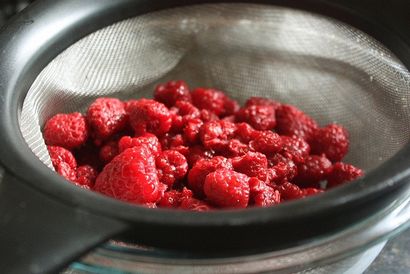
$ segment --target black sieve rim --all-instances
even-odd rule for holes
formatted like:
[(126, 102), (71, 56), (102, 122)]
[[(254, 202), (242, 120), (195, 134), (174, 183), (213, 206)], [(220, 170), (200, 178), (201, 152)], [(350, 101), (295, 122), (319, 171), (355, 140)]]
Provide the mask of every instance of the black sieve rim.
[[(282, 248), (287, 246), (300, 244), (313, 238), (332, 233), (378, 211), (392, 201), (398, 194), (407, 188), (410, 175), (410, 144), (379, 167), (354, 183), (331, 190), (321, 195), (269, 208), (257, 208), (242, 210), (227, 210), (200, 213), (160, 209), (155, 210), (131, 205), (71, 185), (44, 165), (28, 147), (20, 132), (18, 118), (24, 98), (29, 88), (42, 69), (63, 50), (86, 35), (115, 22), (149, 12), (179, 6), (209, 3), (243, 3), (251, 1), (188, 0), (178, 1), (128, 0), (104, 0), (82, 1), (44, 0), (35, 3), (4, 27), (0, 35), (1, 60), (0, 67), (0, 143), (0, 160), (6, 171), (5, 178), (14, 177), (16, 182), (29, 190), (66, 207), (75, 212), (83, 211), (117, 223), (111, 234), (104, 234), (106, 238), (112, 235), (124, 240), (158, 246), (217, 252), (226, 250), (249, 253)], [(335, 1), (313, 0), (306, 1), (258, 0), (251, 3), (283, 5), (315, 12), (336, 18), (368, 33), (383, 43), (409, 68), (410, 64), (410, 30), (404, 30), (397, 27), (402, 17), (391, 18), (386, 15), (387, 5), (380, 1), (365, 1), (341, 0)], [(389, 5), (395, 14), (400, 14), (405, 1), (392, 1)], [(40, 34), (44, 35), (41, 44), (32, 44), (33, 38)], [(279, 239), (273, 233), (284, 233)], [(163, 232), (173, 233), (173, 239)], [(397, 21), (385, 21), (386, 17)], [(368, 8), (374, 6), (376, 11)], [(381, 18), (378, 12), (383, 13)]]

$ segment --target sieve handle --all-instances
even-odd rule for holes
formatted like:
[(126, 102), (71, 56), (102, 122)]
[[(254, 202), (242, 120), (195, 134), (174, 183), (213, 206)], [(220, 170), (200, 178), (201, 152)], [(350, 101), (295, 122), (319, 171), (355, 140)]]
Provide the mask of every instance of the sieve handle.
[(0, 183), (0, 268), (2, 273), (54, 273), (60, 270), (92, 248), (126, 229), (126, 225), (120, 222), (93, 215), (77, 208), (60, 203), (43, 194), (31, 188), (7, 172)]

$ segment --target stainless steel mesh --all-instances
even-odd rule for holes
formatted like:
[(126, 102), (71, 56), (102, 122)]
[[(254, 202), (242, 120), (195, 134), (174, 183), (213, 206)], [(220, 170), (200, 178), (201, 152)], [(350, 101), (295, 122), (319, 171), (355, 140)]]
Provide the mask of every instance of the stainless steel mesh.
[(184, 79), (192, 86), (207, 86), (221, 89), (240, 101), (250, 96), (265, 96), (296, 105), (318, 120), (322, 126), (331, 122), (338, 122), (348, 128), (351, 134), (351, 150), (346, 160), (368, 170), (374, 168), (390, 157), (408, 142), (410, 134), (409, 104), (410, 94), (410, 74), (390, 52), (369, 36), (347, 25), (328, 18), (300, 11), (270, 6), (247, 4), (220, 4), (187, 7), (157, 12), (122, 21), (95, 32), (74, 44), (58, 56), (40, 73), (27, 94), (21, 114), (20, 124), (22, 133), (30, 148), (47, 165), (52, 168), (40, 129), (46, 119), (58, 112), (84, 111), (87, 105), (95, 98), (102, 95), (123, 98), (150, 96), (156, 83), (172, 79)]

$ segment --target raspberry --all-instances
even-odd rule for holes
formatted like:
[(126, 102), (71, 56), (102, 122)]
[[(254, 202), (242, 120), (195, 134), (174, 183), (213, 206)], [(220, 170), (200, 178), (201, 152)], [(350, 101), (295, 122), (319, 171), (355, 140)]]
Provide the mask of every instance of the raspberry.
[(305, 140), (309, 140), (312, 136), (314, 132), (318, 127), (317, 122), (303, 112), (297, 108), (293, 106), (289, 105), (281, 105), (276, 111), (276, 119), (277, 125), (275, 129), (279, 134), (289, 136), (295, 135)]
[(170, 81), (164, 84), (159, 84), (156, 88), (154, 94), (154, 99), (164, 104), (168, 107), (172, 107), (178, 100), (191, 102), (191, 97), (190, 92), (187, 84), (181, 80), (176, 81)]
[(324, 192), (323, 190), (315, 188), (304, 188), (306, 189), (302, 189), (303, 195), (306, 196), (310, 196), (322, 193)]
[(107, 163), (111, 161), (115, 156), (119, 154), (119, 150), (118, 145), (115, 141), (110, 141), (102, 147), (101, 148), (99, 154), (99, 156), (101, 160), (103, 163)]
[(249, 145), (250, 145), (251, 149), (253, 149), (256, 151), (263, 153), (267, 155), (271, 155), (277, 152), (282, 149), (282, 142), (281, 137), (277, 134), (271, 131), (260, 131), (256, 136), (254, 140), (250, 141)]
[(190, 197), (189, 198), (185, 198), (181, 199), (181, 203), (180, 204), (179, 209), (195, 211), (208, 211), (212, 209), (206, 202)]
[(209, 173), (213, 172), (218, 169), (222, 168), (227, 169), (233, 169), (231, 162), (227, 159), (221, 156), (217, 156), (210, 159), (202, 159), (196, 162), (188, 174), (188, 187), (193, 190), (196, 195), (200, 197), (203, 196), (203, 185), (206, 177)]
[(259, 130), (268, 130), (272, 129), (276, 126), (275, 111), (274, 107), (267, 105), (253, 105), (240, 109), (236, 114), (236, 122), (246, 122), (256, 129)]
[(97, 144), (101, 140), (106, 140), (114, 134), (124, 129), (128, 121), (128, 117), (127, 117), (123, 102), (118, 99), (114, 98), (98, 98), (90, 105), (87, 111), (87, 121), (89, 125), (91, 132), (92, 137), (97, 140)]
[[(218, 116), (221, 116), (226, 114), (231, 115), (236, 107), (237, 106), (231, 107), (233, 100), (227, 103), (228, 97), (222, 92), (214, 89), (196, 88), (192, 93), (192, 99), (193, 103), (197, 108), (202, 109), (208, 110), (212, 112)], [(228, 105), (229, 111), (225, 109), (226, 104)]]
[(203, 124), (202, 120), (198, 119), (190, 119), (186, 124), (183, 130), (183, 135), (184, 139), (188, 142), (192, 144), (197, 143), (199, 140), (199, 136), (200, 128), (201, 128)]
[(257, 131), (248, 124), (246, 123), (237, 123), (236, 126), (235, 136), (244, 143), (248, 144), (251, 140), (255, 139), (259, 134), (259, 131)]
[(182, 135), (180, 134), (172, 135), (174, 134), (166, 133), (160, 140), (160, 142), (163, 149), (173, 149), (179, 146), (183, 146), (185, 143)]
[(44, 138), (47, 145), (58, 146), (63, 147), (67, 149), (71, 149), (79, 147), (85, 144), (88, 137), (88, 128), (87, 123), (85, 118), (81, 113), (75, 112), (76, 113), (64, 114), (57, 114), (47, 121), (44, 128)]
[(73, 169), (77, 168), (77, 163), (75, 158), (72, 153), (68, 150), (62, 147), (54, 146), (47, 146), (48, 151), (54, 168), (57, 168), (61, 162), (65, 162), (66, 163)]
[(249, 177), (243, 174), (227, 169), (219, 169), (207, 175), (204, 184), (204, 191), (206, 196), (211, 203), (217, 206), (225, 208), (243, 208), (247, 207), (249, 200), (249, 194), (250, 190), (248, 180), (249, 182)]
[(267, 178), (267, 174), (268, 162), (266, 157), (264, 154), (257, 152), (249, 152), (243, 156), (232, 159), (232, 164), (235, 171), (242, 173), (250, 177), (256, 177), (261, 180), (265, 182)]
[(194, 105), (187, 101), (177, 101), (172, 109), (177, 114), (183, 117), (188, 117), (186, 118), (191, 119), (200, 118), (201, 113), (199, 109), (194, 106)]
[(281, 104), (280, 103), (270, 99), (259, 97), (250, 97), (247, 101), (246, 100), (245, 107), (254, 106), (270, 106), (274, 108), (275, 109), (279, 108)]
[(130, 124), (134, 130), (137, 135), (142, 135), (147, 132), (153, 133), (158, 136), (162, 135), (166, 133), (170, 130), (172, 122), (172, 117), (170, 112), (166, 106), (156, 101), (149, 99), (140, 99), (129, 102), (126, 109), (129, 115)]
[(305, 163), (298, 165), (298, 173), (294, 180), (295, 183), (300, 186), (307, 187), (314, 186), (318, 186), (318, 183), (326, 178), (330, 171), (333, 164), (323, 155), (320, 156), (316, 155), (311, 155), (306, 158)]
[(349, 139), (347, 130), (343, 127), (339, 125), (335, 124), (330, 124), (323, 128), (321, 128), (315, 131), (310, 141), (311, 146), (313, 154), (319, 155), (323, 153), (325, 154), (327, 158), (333, 162), (341, 161), (343, 157), (347, 154), (349, 146)]
[(190, 167), (194, 166), (195, 163), (201, 159), (210, 159), (213, 157), (214, 153), (213, 151), (205, 149), (203, 146), (197, 145), (189, 148), (189, 152), (187, 156), (188, 163)]
[(281, 152), (285, 157), (290, 159), (294, 161), (296, 164), (303, 163), (310, 152), (310, 147), (308, 143), (304, 140), (298, 137), (294, 136), (290, 137), (286, 136), (281, 136), (282, 144), (283, 142), (283, 147)]
[(327, 178), (327, 183), (328, 181), (327, 187), (330, 188), (340, 185), (344, 183), (352, 181), (364, 175), (364, 172), (360, 169), (352, 165), (340, 162), (338, 162), (333, 165), (332, 169)]
[(228, 144), (226, 148), (227, 151), (224, 152), (224, 155), (227, 155), (227, 157), (232, 157), (241, 156), (245, 154), (249, 151), (249, 149), (248, 145), (242, 143), (240, 140), (236, 139), (232, 139), (228, 141)]
[(215, 121), (208, 122), (203, 125), (200, 130), (200, 138), (203, 144), (206, 148), (211, 149), (217, 151), (221, 151), (225, 150), (229, 140), (233, 137), (235, 132), (236, 128), (235, 124), (221, 120)]
[(226, 96), (224, 102), (224, 107), (225, 113), (224, 111), (224, 116), (230, 116), (235, 114), (240, 108), (240, 106), (238, 102), (237, 101), (230, 98)]
[(171, 150), (166, 150), (161, 153), (156, 159), (156, 165), (158, 173), (159, 180), (170, 187), (173, 185), (176, 180), (181, 179), (186, 175), (188, 168), (187, 160), (182, 154), (177, 151)]
[(182, 191), (174, 190), (168, 191), (164, 193), (164, 195), (158, 203), (159, 208), (160, 207), (171, 208), (178, 208), (183, 200), (186, 199), (192, 198), (193, 194), (192, 191), (184, 187)]
[(68, 163), (64, 162), (60, 162), (57, 166), (56, 168), (56, 172), (71, 182), (75, 182), (76, 178), (76, 172)]
[(97, 178), (95, 183), (94, 190), (106, 195), (128, 202), (142, 204), (156, 202), (161, 198), (166, 187), (160, 183), (157, 176), (157, 172), (155, 168), (155, 160), (147, 147), (143, 146), (138, 146), (127, 149), (115, 157), (111, 162), (107, 164)]
[(276, 183), (280, 183), (285, 180), (291, 181), (296, 175), (298, 171), (296, 165), (291, 159), (287, 158), (282, 155), (278, 153), (268, 159), (269, 163), (269, 165), (275, 176), (276, 177), (272, 178)]
[(284, 182), (286, 183), (281, 184), (278, 188), (279, 191), (283, 200), (288, 200), (299, 199), (303, 197), (304, 196), (304, 192), (296, 185), (289, 182)]
[(265, 207), (280, 203), (281, 198), (280, 197), (280, 193), (276, 190), (270, 187), (263, 182), (258, 179), (254, 177), (253, 177), (249, 179), (250, 195), (250, 200), (252, 205)]
[(86, 186), (87, 187), (92, 188), (95, 182), (96, 176), (97, 178), (97, 173), (95, 169), (88, 165), (78, 166), (76, 173), (76, 178), (75, 182), (80, 185), (82, 186)]
[(161, 146), (158, 139), (155, 135), (148, 133), (147, 133), (139, 137), (133, 138), (129, 136), (125, 136), (120, 139), (118, 143), (118, 147), (120, 153), (129, 148), (137, 146), (146, 146), (153, 155), (155, 157), (157, 157), (161, 152)]
[(203, 122), (207, 122), (220, 120), (219, 119), (219, 117), (211, 111), (204, 109), (200, 111), (200, 117)]

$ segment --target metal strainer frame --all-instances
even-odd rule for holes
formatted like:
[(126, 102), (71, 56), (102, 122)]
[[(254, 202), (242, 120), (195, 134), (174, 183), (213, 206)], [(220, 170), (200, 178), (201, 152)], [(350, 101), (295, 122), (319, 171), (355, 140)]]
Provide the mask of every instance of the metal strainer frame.
[[(366, 216), (371, 215), (387, 205), (400, 193), (407, 191), (410, 174), (410, 147), (406, 146), (392, 158), (360, 180), (322, 195), (270, 208), (258, 208), (241, 211), (227, 211), (204, 213), (183, 212), (160, 209), (155, 210), (129, 205), (70, 185), (44, 165), (29, 149), (20, 132), (18, 118), (26, 92), (42, 69), (63, 50), (86, 35), (117, 21), (149, 12), (168, 8), (193, 4), (247, 1), (172, 1), (126, 0), (80, 1), (45, 0), (36, 3), (21, 14), (5, 27), (0, 35), (0, 44), (2, 59), (0, 66), (1, 99), (0, 104), (0, 154), (4, 173), (0, 188), (1, 243), (2, 269), (7, 272), (43, 272), (55, 270), (101, 242), (111, 237), (154, 246), (191, 250), (216, 256), (228, 251), (235, 254), (254, 253), (296, 245), (341, 229)], [(387, 7), (380, 1), (322, 1), (318, 0), (302, 1), (258, 0), (251, 3), (273, 4), (296, 7), (329, 15), (365, 31), (385, 44), (403, 63), (406, 67), (410, 69), (410, 31), (399, 27), (406, 12), (405, 1), (394, 1)], [(31, 43), (35, 37), (43, 35), (43, 40), (35, 44)], [(383, 8), (383, 16), (377, 13)], [(307, 225), (309, 229), (300, 230)], [(270, 237), (276, 234), (282, 237)]]

